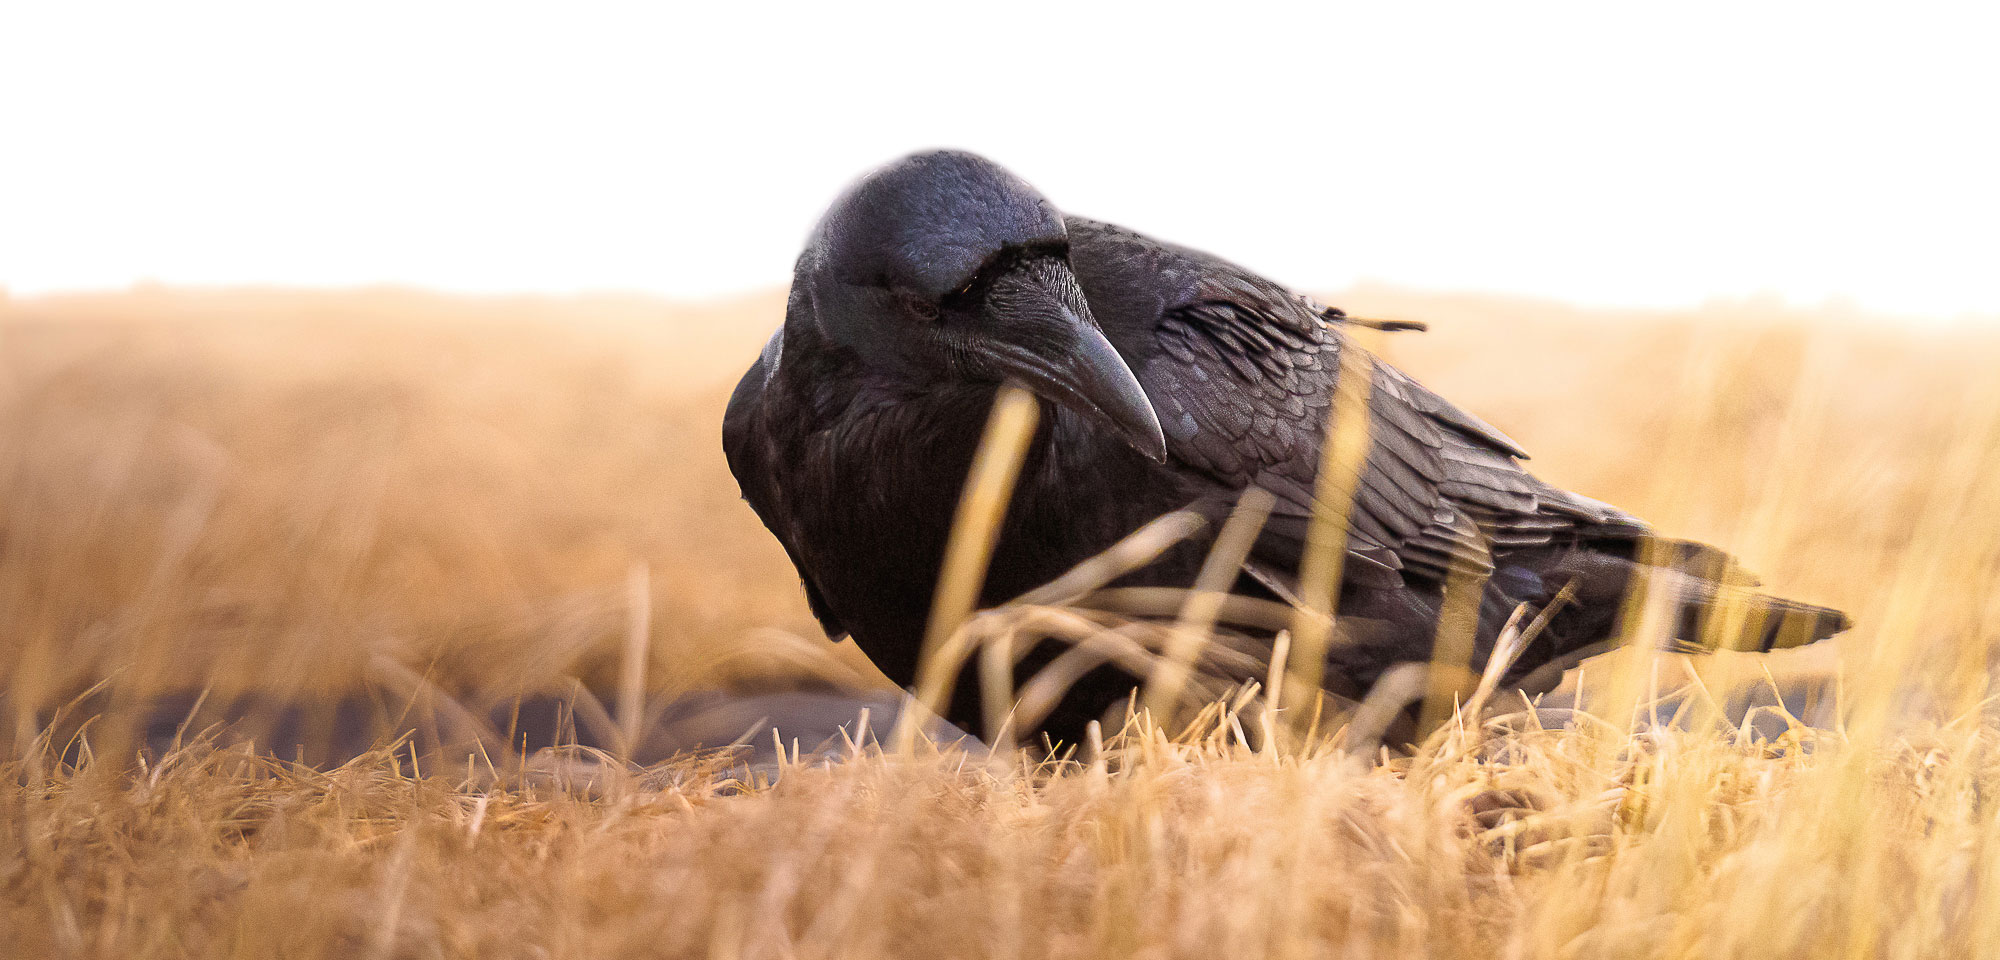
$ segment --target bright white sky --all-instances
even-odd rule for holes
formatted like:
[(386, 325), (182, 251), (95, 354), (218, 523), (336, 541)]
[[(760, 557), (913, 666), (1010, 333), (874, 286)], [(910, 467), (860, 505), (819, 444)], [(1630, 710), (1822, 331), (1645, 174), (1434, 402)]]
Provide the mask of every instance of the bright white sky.
[(1310, 14), (1255, 13), (1245, 4), (924, 3), (864, 10), (839, 4), (437, 5), (410, 3), (91, 4), (0, 1), (0, 283), (17, 293), (131, 284), (410, 284), (477, 292), (625, 289), (699, 298), (782, 284), (812, 220), (843, 184), (872, 165), (927, 145), (967, 146), (1012, 167), (1065, 208), (1215, 251), (1298, 286), (1330, 291), (1362, 279), (1428, 289), (1520, 293), (1594, 304), (1673, 306), (1758, 293), (1928, 316), (2000, 313), (2000, 20), (1978, 6), (1691, 4), (1368, 4)]

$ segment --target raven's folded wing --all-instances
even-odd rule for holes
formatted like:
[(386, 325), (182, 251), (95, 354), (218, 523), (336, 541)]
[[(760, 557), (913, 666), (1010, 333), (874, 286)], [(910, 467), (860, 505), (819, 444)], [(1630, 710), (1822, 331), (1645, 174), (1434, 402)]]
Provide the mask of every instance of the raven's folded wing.
[[(1301, 298), (1274, 293), (1267, 284), (1218, 282), (1212, 276), (1193, 301), (1165, 309), (1155, 330), (1159, 351), (1136, 371), (1159, 412), (1172, 457), (1229, 490), (1256, 484), (1277, 496), (1277, 506), (1254, 555), (1264, 567), (1295, 573), (1316, 502), (1315, 489), (1341, 350), (1360, 349), (1344, 337), (1338, 312), (1321, 313)], [(1440, 580), (1456, 567), (1488, 574), (1494, 549), (1531, 546), (1577, 535), (1634, 537), (1645, 530), (1638, 521), (1611, 507), (1550, 487), (1519, 467), (1524, 452), (1505, 436), (1385, 363), (1376, 361), (1369, 396), (1370, 448), (1350, 513), (1347, 577), (1391, 587), (1409, 577)]]

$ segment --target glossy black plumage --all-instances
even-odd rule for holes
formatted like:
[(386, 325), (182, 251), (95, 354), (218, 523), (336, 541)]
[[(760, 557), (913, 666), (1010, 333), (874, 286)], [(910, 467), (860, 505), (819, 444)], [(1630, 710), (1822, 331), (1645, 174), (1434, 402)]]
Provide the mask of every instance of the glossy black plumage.
[[(1049, 580), (1160, 514), (1192, 504), (1217, 515), (1251, 484), (1275, 494), (1277, 506), (1239, 582), (1239, 590), (1282, 598), (1294, 591), (1341, 349), (1346, 318), (1229, 262), (1100, 222), (1061, 214), (1023, 182), (979, 157), (943, 151), (905, 159), (873, 173), (834, 205), (799, 260), (785, 321), (735, 391), (725, 422), (724, 445), (744, 494), (797, 564), (814, 611), (830, 635), (848, 633), (896, 681), (911, 683), (937, 569), (959, 491), (997, 384), (1005, 375), (1025, 379), (1044, 399), (1043, 424), (1031, 446), (983, 596), (999, 603)], [(1485, 580), (1476, 654), (1481, 658), (1516, 605), (1540, 606), (1569, 583), (1577, 596), (1515, 666), (1514, 677), (1608, 637), (1645, 526), (1613, 507), (1543, 484), (1517, 464), (1527, 454), (1506, 437), (1387, 364), (1374, 364), (1370, 451), (1357, 493), (1339, 606), (1348, 637), (1330, 665), (1358, 689), (1396, 661), (1428, 659), (1445, 577), (1455, 566)], [(1107, 667), (1086, 678), (1044, 726), (1054, 737), (1075, 739), (1083, 722), (1124, 699), (1134, 679)], [(1699, 617), (1724, 566), (1720, 552), (1688, 545), (1683, 549), (1688, 618)], [(1197, 538), (1125, 582), (1188, 586), (1206, 548)], [(1838, 613), (1762, 598), (1774, 610), (1807, 611), (1814, 639), (1845, 627)], [(954, 698), (951, 719), (968, 724), (977, 713), (969, 681)], [(1037, 353), (1078, 353), (1084, 360), (1022, 359)]]

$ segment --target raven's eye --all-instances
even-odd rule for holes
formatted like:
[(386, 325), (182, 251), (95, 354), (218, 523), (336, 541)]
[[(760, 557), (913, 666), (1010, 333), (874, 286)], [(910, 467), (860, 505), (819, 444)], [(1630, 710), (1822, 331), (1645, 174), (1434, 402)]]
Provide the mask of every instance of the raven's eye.
[(939, 318), (940, 314), (938, 305), (928, 299), (916, 294), (905, 291), (898, 294), (904, 308), (910, 315), (926, 322), (936, 322)]

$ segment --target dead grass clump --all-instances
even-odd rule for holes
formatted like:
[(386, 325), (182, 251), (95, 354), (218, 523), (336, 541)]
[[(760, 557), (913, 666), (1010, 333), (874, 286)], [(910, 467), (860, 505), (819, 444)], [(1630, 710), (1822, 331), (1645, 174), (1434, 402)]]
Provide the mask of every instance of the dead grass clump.
[(590, 791), (411, 771), (385, 750), (324, 773), (195, 743), (124, 783), (66, 767), (26, 787), (18, 762), (5, 779), (6, 934), (29, 956), (1111, 956), (1115, 955), (1676, 956), (1974, 955), (1992, 937), (1995, 823), (1975, 794), (1995, 776), (1983, 733), (1966, 732), (1924, 754), (1868, 750), (1832, 737), (1805, 751), (1664, 730), (1635, 741), (1605, 724), (1473, 740), (1384, 765), (1335, 753), (1271, 758), (1219, 734), (1178, 741), (1136, 728), (1088, 765), (993, 765), (950, 752), (789, 766), (774, 787), (747, 790), (693, 758), (628, 775), (608, 766)]

